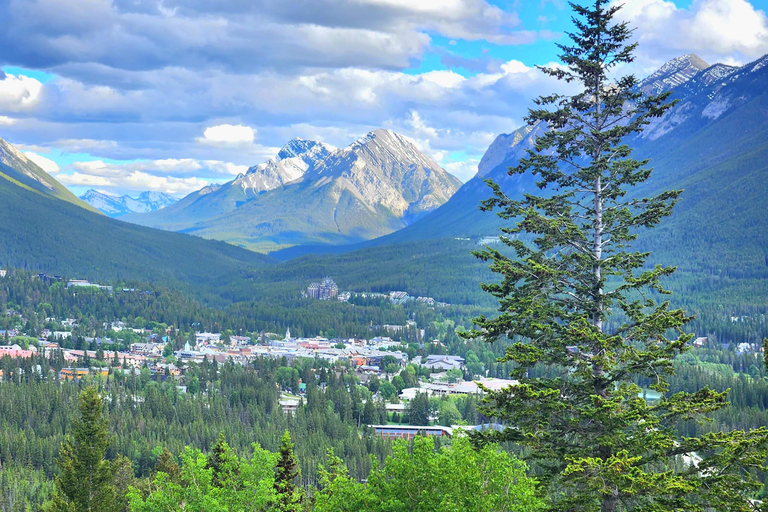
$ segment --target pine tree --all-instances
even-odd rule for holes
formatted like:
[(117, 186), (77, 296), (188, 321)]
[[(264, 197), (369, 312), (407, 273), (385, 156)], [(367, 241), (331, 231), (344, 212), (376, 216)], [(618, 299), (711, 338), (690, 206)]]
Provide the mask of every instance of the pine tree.
[[(575, 96), (555, 95), (540, 97), (526, 119), (529, 124), (546, 123), (548, 130), (536, 140), (535, 147), (509, 174), (533, 173), (545, 195), (526, 194), (519, 201), (507, 196), (497, 184), (489, 182), (495, 194), (481, 206), (486, 210), (499, 209), (501, 219), (516, 220), (514, 227), (502, 227), (504, 243), (514, 251), (515, 259), (491, 247), (475, 253), (501, 275), (501, 282), (481, 286), (499, 300), (500, 314), (494, 318), (478, 317), (471, 335), (489, 342), (510, 339), (503, 361), (514, 363), (516, 386), (486, 395), (484, 414), (498, 418), (509, 426), (500, 434), (487, 434), (495, 440), (513, 441), (528, 448), (524, 452), (549, 493), (551, 511), (684, 510), (751, 510), (748, 499), (758, 486), (749, 472), (764, 465), (768, 440), (768, 430), (713, 432), (697, 438), (683, 438), (675, 432), (675, 423), (702, 419), (707, 414), (727, 406), (726, 393), (704, 388), (691, 393), (669, 394), (669, 377), (674, 374), (673, 358), (688, 349), (692, 337), (681, 330), (691, 318), (684, 312), (656, 299), (669, 293), (660, 282), (676, 268), (647, 265), (649, 254), (631, 250), (639, 230), (653, 227), (671, 213), (682, 192), (674, 189), (645, 199), (632, 189), (650, 178), (649, 162), (632, 158), (627, 138), (670, 109), (669, 93), (650, 97), (639, 92), (633, 75), (610, 80), (619, 66), (632, 62), (636, 44), (630, 44), (630, 26), (612, 20), (620, 7), (603, 0), (593, 0), (589, 7), (571, 4), (576, 14), (572, 45), (558, 45), (565, 67), (541, 68), (548, 75), (583, 87)], [(635, 379), (649, 378), (663, 398), (651, 403), (643, 400)]]
[(111, 443), (107, 425), (107, 420), (102, 414), (103, 403), (95, 387), (86, 387), (79, 396), (79, 418), (73, 422), (72, 434), (68, 435), (62, 445), (58, 463), (60, 473), (56, 479), (54, 496), (49, 510), (56, 512), (72, 511), (83, 512), (103, 512), (115, 510), (119, 507), (115, 499), (115, 491), (113, 483), (114, 475), (112, 465), (104, 457)]
[(282, 436), (276, 468), (276, 474), (274, 488), (278, 495), (277, 510), (284, 512), (296, 512), (302, 510), (302, 494), (295, 484), (295, 480), (300, 476), (300, 470), (295, 456), (293, 452), (293, 445), (290, 434), (287, 429)]
[(155, 468), (155, 472), (161, 472), (166, 474), (171, 482), (178, 483), (180, 479), (181, 471), (178, 464), (169, 450), (165, 448), (158, 458)]
[(212, 484), (218, 487), (222, 487), (225, 480), (236, 478), (239, 474), (239, 460), (226, 442), (223, 433), (220, 433), (217, 443), (212, 449), (211, 453), (208, 458), (206, 469), (212, 469)]

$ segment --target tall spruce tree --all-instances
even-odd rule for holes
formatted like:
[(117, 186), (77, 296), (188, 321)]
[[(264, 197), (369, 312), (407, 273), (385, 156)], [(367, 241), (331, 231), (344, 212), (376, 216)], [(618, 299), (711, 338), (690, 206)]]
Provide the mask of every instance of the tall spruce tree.
[(109, 461), (104, 458), (111, 443), (107, 426), (109, 422), (102, 413), (103, 403), (95, 387), (87, 387), (80, 394), (78, 403), (79, 418), (74, 421), (72, 431), (66, 438), (62, 445), (58, 463), (60, 473), (56, 479), (53, 499), (48, 510), (55, 512), (73, 511), (82, 512), (106, 512), (119, 509), (121, 504), (116, 499), (114, 484), (114, 469)]
[(302, 510), (303, 493), (297, 488), (295, 481), (300, 475), (300, 469), (293, 451), (293, 445), (289, 431), (286, 430), (282, 436), (276, 466), (276, 474), (274, 484), (274, 488), (277, 494), (277, 500), (276, 509), (282, 512), (297, 512)]
[[(500, 282), (481, 286), (499, 300), (499, 316), (475, 318), (477, 328), (468, 334), (487, 341), (510, 340), (503, 360), (515, 363), (514, 377), (520, 384), (502, 391), (488, 393), (483, 412), (508, 424), (503, 433), (486, 434), (494, 440), (512, 441), (526, 447), (527, 460), (539, 474), (552, 511), (687, 511), (694, 510), (739, 511), (754, 510), (748, 500), (759, 487), (752, 475), (765, 464), (768, 430), (705, 433), (701, 438), (682, 438), (675, 431), (676, 422), (701, 420), (711, 412), (727, 406), (726, 393), (705, 388), (693, 393), (669, 393), (668, 377), (674, 372), (673, 358), (688, 349), (692, 337), (681, 330), (691, 317), (659, 298), (669, 293), (659, 282), (676, 268), (648, 265), (649, 254), (630, 248), (639, 230), (654, 227), (671, 212), (682, 191), (671, 190), (652, 197), (639, 197), (631, 190), (651, 177), (648, 161), (633, 159), (626, 139), (669, 110), (668, 94), (648, 97), (639, 92), (634, 76), (611, 79), (619, 66), (632, 62), (636, 45), (630, 43), (631, 27), (613, 20), (620, 6), (603, 0), (594, 0), (588, 7), (570, 4), (576, 15), (570, 45), (558, 45), (564, 66), (541, 69), (548, 75), (580, 86), (581, 91), (572, 96), (554, 95), (539, 97), (526, 120), (529, 124), (546, 123), (548, 129), (511, 174), (533, 173), (543, 194), (527, 193), (520, 201), (507, 196), (498, 185), (489, 181), (494, 195), (481, 206), (486, 210), (499, 209), (500, 218), (515, 221), (514, 227), (503, 227), (503, 242), (515, 252), (515, 258), (489, 247), (475, 253), (501, 275)], [(662, 398), (650, 403), (640, 397), (642, 391), (635, 383), (641, 378), (650, 379)]]

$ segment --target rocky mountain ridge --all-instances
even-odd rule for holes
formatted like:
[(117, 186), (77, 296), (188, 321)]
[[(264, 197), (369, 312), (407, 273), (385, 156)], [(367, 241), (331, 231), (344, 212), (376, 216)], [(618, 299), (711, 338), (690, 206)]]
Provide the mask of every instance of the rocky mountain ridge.
[(388, 130), (373, 131), (340, 150), (316, 141), (292, 140), (273, 158), (215, 190), (194, 192), (169, 208), (145, 215), (127, 215), (126, 220), (154, 227), (187, 232), (255, 248), (293, 245), (301, 241), (359, 241), (386, 234), (407, 225), (446, 202), (462, 183), (445, 171), (407, 138)]

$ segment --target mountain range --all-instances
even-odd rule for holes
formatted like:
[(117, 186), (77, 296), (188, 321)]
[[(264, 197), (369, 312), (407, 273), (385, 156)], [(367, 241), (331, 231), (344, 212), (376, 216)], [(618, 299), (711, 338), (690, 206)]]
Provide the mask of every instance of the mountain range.
[(341, 150), (319, 142), (293, 139), (275, 157), (222, 186), (210, 186), (189, 195), (170, 207), (143, 215), (126, 215), (125, 220), (149, 226), (221, 240), (264, 252), (301, 244), (347, 244), (375, 238), (395, 231), (424, 216), (447, 201), (461, 185), (459, 180), (442, 169), (404, 136), (379, 128)]
[[(766, 273), (768, 246), (768, 164), (764, 156), (768, 153), (768, 55), (744, 66), (708, 65), (697, 56), (684, 56), (670, 62), (638, 85), (645, 90), (658, 92), (673, 91), (671, 98), (678, 103), (661, 118), (656, 120), (640, 135), (629, 141), (637, 158), (650, 158), (654, 171), (651, 178), (632, 193), (639, 195), (649, 195), (671, 188), (683, 188), (684, 192), (674, 214), (649, 236), (642, 233), (637, 245), (653, 251), (660, 260), (679, 264), (682, 269), (728, 275), (762, 275)], [(342, 247), (316, 245), (290, 248), (272, 253), (275, 258), (288, 259), (310, 253), (340, 253), (365, 248), (441, 238), (479, 238), (497, 235), (503, 222), (498, 216), (477, 209), (480, 201), (489, 197), (491, 192), (483, 179), (493, 179), (511, 198), (520, 197), (526, 191), (535, 189), (531, 175), (507, 175), (508, 168), (516, 165), (544, 127), (526, 127), (498, 136), (481, 160), (477, 175), (462, 186), (447, 202), (425, 217), (398, 231), (375, 240)]]
[(158, 210), (173, 204), (177, 202), (177, 199), (165, 193), (152, 191), (141, 192), (137, 198), (126, 195), (120, 196), (106, 192), (90, 189), (84, 195), (80, 196), (81, 200), (109, 216), (115, 218), (130, 213), (146, 213)]
[[(324, 275), (333, 275), (339, 282), (370, 289), (402, 289), (447, 298), (445, 293), (462, 294), (470, 301), (482, 268), (468, 252), (480, 238), (498, 235), (502, 219), (477, 207), (491, 193), (483, 178), (495, 180), (513, 198), (532, 188), (531, 177), (507, 175), (544, 127), (534, 126), (498, 136), (482, 160), (477, 174), (449, 198), (435, 184), (446, 183), (448, 191), (457, 185), (454, 179), (436, 180), (444, 172), (405, 139), (386, 131), (376, 131), (341, 151), (306, 141), (290, 141), (300, 148), (283, 153), (225, 185), (208, 187), (169, 207), (143, 216), (154, 217), (188, 204), (202, 203), (251, 174), (283, 181), (274, 188), (239, 197), (233, 210), (197, 224), (188, 231), (209, 236), (239, 222), (253, 231), (253, 219), (301, 227), (288, 242), (287, 228), (274, 230), (272, 248), (294, 243), (303, 244), (270, 253), (275, 259), (292, 260), (277, 266), (272, 259), (227, 244), (137, 226), (103, 216), (74, 196), (12, 146), (0, 139), (0, 264), (94, 278), (141, 278), (217, 284), (251, 281), (268, 283), (288, 279), (302, 281)], [(658, 92), (672, 82), (677, 105), (630, 142), (637, 158), (652, 158), (653, 176), (631, 193), (644, 197), (673, 187), (685, 189), (674, 214), (649, 235), (642, 232), (637, 246), (654, 252), (653, 261), (679, 265), (678, 285), (710, 290), (705, 298), (716, 307), (737, 297), (763, 304), (768, 293), (768, 160), (768, 56), (737, 68), (717, 64), (704, 67), (699, 58), (676, 59), (660, 76), (643, 84)], [(352, 223), (317, 224), (318, 237), (311, 234), (316, 209), (333, 222), (334, 207), (356, 205), (367, 213), (379, 211), (404, 227), (375, 239), (343, 244), (356, 237), (339, 233)], [(355, 209), (339, 208), (336, 219), (354, 221)], [(422, 188), (407, 189), (409, 171)], [(246, 236), (258, 241), (268, 237), (246, 229)], [(323, 158), (301, 158), (312, 151), (329, 154)], [(301, 178), (293, 179), (295, 169), (303, 170)]]

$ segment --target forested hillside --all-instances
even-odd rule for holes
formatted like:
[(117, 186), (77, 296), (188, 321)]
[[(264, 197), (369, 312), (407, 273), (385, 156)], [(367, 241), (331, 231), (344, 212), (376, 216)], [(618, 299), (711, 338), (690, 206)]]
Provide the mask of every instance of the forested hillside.
[(141, 227), (114, 220), (54, 197), (49, 196), (0, 178), (0, 265), (33, 270), (45, 273), (96, 280), (113, 279), (139, 279), (166, 282), (198, 284), (224, 283), (236, 278), (244, 270), (270, 263), (268, 258), (221, 242), (206, 241), (198, 238)]

